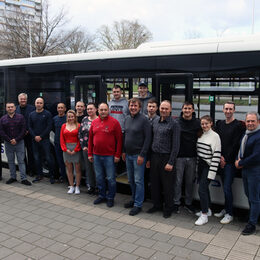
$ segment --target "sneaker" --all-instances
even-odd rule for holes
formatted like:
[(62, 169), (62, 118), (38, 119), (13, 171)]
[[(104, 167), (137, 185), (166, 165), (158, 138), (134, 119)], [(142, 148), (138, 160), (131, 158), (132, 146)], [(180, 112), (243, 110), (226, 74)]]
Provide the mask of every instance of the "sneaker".
[(133, 208), (134, 206), (134, 202), (132, 201), (130, 201), (124, 204), (124, 208)]
[(106, 198), (98, 197), (93, 203), (93, 204), (98, 205), (98, 204), (106, 202)]
[(255, 233), (256, 232), (256, 228), (255, 225), (254, 225), (250, 223), (248, 223), (242, 232), (242, 235), (250, 235)]
[(15, 182), (17, 182), (17, 180), (13, 178), (11, 178), (7, 180), (6, 183), (7, 184), (11, 184)]
[(24, 180), (23, 181), (22, 179), (21, 184), (25, 185), (30, 186), (33, 184), (26, 179)]
[[(208, 217), (212, 216), (212, 212), (210, 208), (209, 207), (207, 214)], [(198, 212), (194, 214), (199, 217), (202, 215), (202, 211)]]
[(164, 218), (168, 218), (172, 216), (170, 215), (173, 214), (169, 211), (163, 211), (163, 216)]
[(130, 210), (129, 214), (130, 216), (134, 216), (141, 212), (142, 208), (140, 207), (135, 207), (135, 206)]
[(179, 205), (175, 204), (173, 206), (172, 212), (178, 214), (180, 213), (179, 209)]
[(189, 205), (185, 204), (184, 206), (184, 210), (185, 208), (189, 213), (194, 214), (195, 214), (195, 209), (193, 205)]
[(76, 186), (75, 189), (75, 194), (80, 194), (80, 190), (79, 186)]
[(74, 186), (70, 186), (70, 187), (67, 193), (69, 194), (73, 194), (75, 189)]
[(108, 199), (106, 205), (107, 203), (107, 207), (111, 207), (110, 208), (114, 206), (114, 200), (112, 199)]
[(225, 209), (222, 209), (219, 213), (215, 213), (214, 216), (218, 218), (223, 218), (224, 217), (226, 213)]
[(44, 178), (41, 176), (37, 176), (32, 182), (34, 183), (39, 182)]
[(225, 214), (224, 218), (221, 219), (220, 223), (223, 224), (229, 224), (232, 220), (233, 222), (233, 216), (229, 215), (230, 214)]
[(151, 214), (162, 210), (162, 208), (161, 207), (157, 207), (153, 206), (153, 207), (147, 210), (147, 213)]
[(200, 226), (206, 224), (208, 221), (208, 216), (205, 214), (201, 214), (201, 215), (197, 220), (195, 223), (195, 225), (196, 225)]

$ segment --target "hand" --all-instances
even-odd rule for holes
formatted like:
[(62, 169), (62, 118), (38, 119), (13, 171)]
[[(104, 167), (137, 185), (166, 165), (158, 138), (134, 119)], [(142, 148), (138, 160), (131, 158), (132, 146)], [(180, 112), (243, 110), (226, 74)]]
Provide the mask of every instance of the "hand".
[(221, 155), (220, 166), (222, 169), (225, 167), (226, 163), (225, 158), (222, 156)]
[(117, 163), (120, 161), (120, 158), (116, 157), (114, 157), (114, 162)]
[(146, 168), (150, 168), (150, 161), (147, 161), (146, 164)]
[(93, 157), (91, 156), (89, 156), (88, 159), (92, 164), (93, 162)]
[(144, 162), (144, 158), (140, 156), (138, 156), (137, 161), (137, 165), (142, 165)]
[(39, 136), (35, 136), (35, 141), (37, 142), (39, 142), (43, 139)]
[(85, 147), (84, 146), (83, 151), (87, 153), (88, 151), (88, 147)]
[(122, 153), (122, 159), (125, 163), (126, 159), (126, 153)]
[(11, 139), (10, 142), (12, 145), (16, 145), (17, 143), (15, 139)]
[(167, 163), (165, 167), (165, 171), (169, 171), (169, 172), (173, 170), (173, 166)]
[(238, 169), (242, 169), (243, 167), (244, 166), (240, 166), (239, 163), (239, 162), (241, 159), (239, 157), (239, 159), (235, 161), (235, 167)]
[(65, 151), (70, 155), (73, 155), (70, 153), (73, 153), (69, 150)]

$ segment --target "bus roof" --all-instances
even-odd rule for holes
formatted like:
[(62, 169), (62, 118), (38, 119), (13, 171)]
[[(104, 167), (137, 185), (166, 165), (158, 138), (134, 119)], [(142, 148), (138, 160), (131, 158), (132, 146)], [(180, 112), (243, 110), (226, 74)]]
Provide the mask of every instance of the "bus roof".
[(163, 56), (174, 55), (193, 54), (216, 53), (235, 52), (256, 51), (260, 51), (260, 33), (255, 35), (250, 35), (246, 36), (225, 38), (205, 39), (197, 39), (167, 42), (161, 42), (145, 43), (141, 45), (136, 49), (132, 49), (112, 51), (91, 52), (87, 53), (70, 54), (46, 56), (39, 57), (25, 58), (4, 60), (0, 61), (0, 66), (15, 66), (35, 64), (42, 64), (64, 62), (76, 61), (99, 60), (111, 59), (144, 57)]

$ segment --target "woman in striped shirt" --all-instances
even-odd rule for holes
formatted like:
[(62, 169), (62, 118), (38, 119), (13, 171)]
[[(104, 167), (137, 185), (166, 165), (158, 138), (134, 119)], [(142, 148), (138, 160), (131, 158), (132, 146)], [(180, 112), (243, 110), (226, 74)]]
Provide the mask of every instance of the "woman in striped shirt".
[(198, 138), (197, 143), (198, 167), (199, 194), (200, 199), (201, 211), (195, 214), (199, 217), (195, 223), (195, 225), (205, 225), (208, 221), (208, 216), (211, 216), (211, 210), (209, 209), (210, 201), (209, 185), (211, 180), (214, 180), (217, 172), (220, 161), (221, 155), (221, 143), (219, 135), (215, 132), (212, 129), (213, 122), (210, 116), (206, 115), (201, 118), (201, 126), (203, 131), (201, 136)]

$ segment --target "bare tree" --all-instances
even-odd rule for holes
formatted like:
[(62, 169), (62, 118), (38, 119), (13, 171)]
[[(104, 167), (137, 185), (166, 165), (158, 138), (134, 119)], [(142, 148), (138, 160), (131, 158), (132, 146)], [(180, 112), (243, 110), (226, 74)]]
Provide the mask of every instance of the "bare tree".
[(115, 21), (111, 27), (105, 25), (101, 26), (97, 33), (101, 47), (101, 48), (110, 50), (129, 49), (137, 48), (139, 45), (152, 39), (152, 34), (144, 25), (140, 24), (137, 20), (133, 21), (125, 20)]

